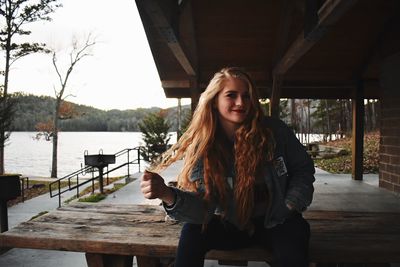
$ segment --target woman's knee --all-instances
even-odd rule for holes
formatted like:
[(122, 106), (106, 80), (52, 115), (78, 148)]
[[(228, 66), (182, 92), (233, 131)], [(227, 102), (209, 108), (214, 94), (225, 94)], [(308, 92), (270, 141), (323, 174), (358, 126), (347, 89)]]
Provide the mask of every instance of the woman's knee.
[(273, 231), (272, 240), (272, 248), (276, 264), (271, 266), (308, 266), (308, 252), (310, 233), (310, 227), (307, 221), (300, 217), (298, 217), (282, 225)]
[(201, 230), (203, 226), (196, 224), (185, 223), (183, 227), (182, 227), (180, 239), (182, 241), (186, 241), (192, 243), (194, 242), (198, 244), (204, 242), (204, 237)]
[(182, 228), (176, 257), (175, 266), (181, 267), (182, 266), (203, 266), (204, 258), (206, 251), (205, 239), (201, 231), (201, 225), (192, 224), (186, 223)]

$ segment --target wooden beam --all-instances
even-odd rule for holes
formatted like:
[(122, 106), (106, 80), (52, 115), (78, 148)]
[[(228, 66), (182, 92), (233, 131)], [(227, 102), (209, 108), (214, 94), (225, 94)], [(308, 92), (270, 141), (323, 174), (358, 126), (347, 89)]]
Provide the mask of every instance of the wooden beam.
[[(294, 9), (294, 5), (290, 4), (288, 0), (282, 0), (281, 4), (279, 28), (277, 32), (276, 43), (274, 55), (273, 64), (276, 64), (281, 58), (288, 45), (289, 32), (292, 19), (292, 14)], [(281, 75), (273, 75), (273, 82), (271, 90), (269, 113), (271, 117), (279, 118), (279, 105), (281, 93), (281, 88), (283, 80)], [(263, 93), (267, 94), (265, 88)]]
[(304, 31), (299, 35), (289, 48), (285, 54), (279, 62), (275, 66), (273, 70), (273, 74), (280, 75), (284, 74), (305, 54), (309, 51), (316, 42), (322, 38), (328, 28), (334, 24), (344, 13), (352, 7), (356, 0), (327, 0), (322, 7), (318, 11), (319, 20), (315, 27), (311, 29), (307, 36), (304, 36)]
[(166, 97), (169, 98), (192, 98), (191, 92), (189, 89), (185, 88), (166, 88), (168, 87), (164, 88), (164, 92)]
[(305, 0), (305, 4), (304, 25), (303, 24), (304, 31), (304, 35), (306, 36), (312, 31), (319, 21), (318, 14), (319, 7), (318, 6), (318, 0)]
[[(354, 98), (354, 94), (355, 88), (348, 88), (332, 87), (320, 88), (292, 87), (288, 87), (282, 86), (281, 98), (285, 98), (308, 99), (350, 99)], [(364, 97), (367, 99), (381, 99), (381, 91), (375, 89), (369, 88), (364, 87)], [(266, 96), (261, 95), (265, 98)]]
[[(285, 80), (281, 87), (280, 98), (314, 99), (351, 99), (355, 97), (355, 86), (354, 82), (345, 81), (339, 82), (326, 82), (304, 81), (289, 81)], [(170, 98), (191, 98), (191, 89), (185, 90), (185, 88), (178, 85), (180, 84), (187, 83), (183, 81), (167, 81), (171, 86), (163, 86), (167, 97)], [(380, 84), (379, 80), (373, 80), (364, 80), (364, 97), (370, 99), (381, 99), (382, 90), (380, 88)], [(262, 98), (270, 98), (272, 90), (272, 83), (265, 81), (256, 81), (257, 87), (259, 91), (259, 96)], [(197, 90), (200, 92), (207, 86), (207, 81), (198, 82)], [(172, 86), (176, 82), (176, 87)]]
[(187, 88), (189, 91), (190, 85), (190, 80), (162, 80), (161, 83), (162, 87), (165, 88)]
[(160, 6), (157, 0), (137, 0), (137, 5), (143, 8), (146, 12), (152, 21), (154, 26), (159, 32), (161, 37), (165, 42), (170, 49), (172, 53), (177, 60), (188, 75), (196, 75), (196, 73), (192, 63), (190, 61), (182, 47), (179, 41), (179, 39), (174, 30)]
[(293, 16), (292, 15), (294, 8), (294, 6), (292, 2), (289, 3), (289, 0), (282, 0), (284, 1), (280, 1), (281, 6), (280, 15), (280, 19), (276, 38), (276, 42), (274, 54), (274, 58), (273, 63), (276, 64), (281, 58), (283, 54), (286, 50), (288, 45), (288, 41), (290, 28)]
[(187, 1), (189, 2), (184, 3), (184, 7), (180, 14), (180, 18), (179, 31), (180, 35), (185, 41), (185, 48), (187, 49), (188, 57), (191, 61), (192, 67), (195, 73), (198, 73), (198, 58), (197, 43), (195, 27), (192, 1)]
[(364, 135), (364, 87), (363, 82), (361, 79), (358, 83), (356, 90), (356, 95), (352, 102), (353, 116), (352, 142), (352, 179), (357, 180), (363, 180), (363, 145), (364, 139), (363, 141)]
[(388, 18), (386, 22), (383, 25), (382, 29), (379, 33), (374, 41), (369, 47), (360, 64), (356, 70), (354, 71), (353, 78), (355, 80), (363, 79), (363, 77), (367, 71), (369, 66), (376, 55), (381, 52), (381, 50), (384, 40), (385, 35), (386, 35), (390, 28), (390, 26), (393, 22), (393, 18)]
[(270, 100), (270, 107), (269, 112), (271, 117), (278, 118), (279, 118), (279, 105), (281, 93), (282, 83), (282, 76), (280, 75), (274, 75), (273, 78), (273, 82), (271, 95)]

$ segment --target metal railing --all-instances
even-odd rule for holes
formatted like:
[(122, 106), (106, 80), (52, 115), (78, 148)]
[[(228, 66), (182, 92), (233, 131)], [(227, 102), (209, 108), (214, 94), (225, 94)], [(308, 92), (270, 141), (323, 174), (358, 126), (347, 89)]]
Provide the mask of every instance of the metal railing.
[(29, 189), (29, 177), (23, 176), (20, 177), (21, 187), (21, 194), (22, 202), (26, 201), (25, 200), (25, 191)]
[[(97, 171), (96, 168), (90, 166), (86, 166), (78, 170), (61, 178), (60, 178), (49, 184), (49, 192), (51, 198), (58, 196), (59, 202), (59, 207), (61, 207), (61, 195), (66, 192), (76, 190), (76, 195), (78, 199), (79, 196), (79, 188), (88, 183), (92, 182), (92, 194), (94, 191), (94, 187), (95, 180), (99, 178), (99, 174), (95, 175)], [(125, 162), (109, 170), (107, 165), (107, 169), (104, 173), (106, 176), (107, 186), (109, 183), (109, 174), (115, 171), (124, 167), (127, 167), (127, 177), (131, 176), (130, 175), (130, 165), (138, 165), (138, 169), (140, 173), (142, 160), (140, 153), (143, 148), (141, 147), (137, 147), (133, 148), (127, 148), (115, 153), (115, 157), (122, 159), (124, 155), (127, 157)], [(86, 175), (87, 173), (91, 173), (92, 177), (88, 179), (81, 177)], [(62, 188), (61, 183), (67, 181), (68, 185)]]

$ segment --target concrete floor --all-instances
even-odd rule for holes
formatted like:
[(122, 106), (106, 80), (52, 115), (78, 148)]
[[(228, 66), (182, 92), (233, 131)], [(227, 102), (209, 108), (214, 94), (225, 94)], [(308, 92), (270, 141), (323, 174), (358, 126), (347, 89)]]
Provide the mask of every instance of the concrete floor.
[[(378, 175), (366, 175), (363, 181), (352, 181), (350, 175), (336, 175), (330, 174), (321, 170), (317, 170), (316, 176), (314, 200), (309, 209), (342, 210), (389, 211), (400, 212), (400, 197), (388, 191), (377, 187), (378, 181)], [(83, 253), (41, 250), (25, 249), (12, 249), (0, 255), (0, 267), (68, 267), (72, 266), (77, 267), (86, 267), (86, 261)], [(58, 205), (58, 199), (49, 199), (48, 194), (14, 206), (9, 209), (9, 223), (11, 228), (19, 223), (28, 219), (42, 211), (55, 209)], [(139, 178), (133, 182), (122, 188), (106, 198), (104, 202), (114, 203), (159, 204), (159, 200), (145, 200), (140, 193)], [(174, 180), (182, 163), (180, 162), (161, 173), (166, 181)], [(267, 263), (250, 262), (248, 267), (267, 267)], [(219, 266), (216, 261), (206, 261), (205, 267), (215, 267)], [(392, 264), (392, 266), (400, 267), (400, 264)], [(132, 266), (136, 266), (135, 262)]]
[(331, 174), (318, 170), (316, 174), (316, 180), (314, 184), (315, 190), (313, 201), (309, 209), (322, 210), (364, 211), (379, 212), (400, 212), (400, 197), (399, 195), (382, 188), (378, 188), (378, 175), (365, 175), (364, 180), (362, 181), (356, 181), (351, 179), (350, 175)]

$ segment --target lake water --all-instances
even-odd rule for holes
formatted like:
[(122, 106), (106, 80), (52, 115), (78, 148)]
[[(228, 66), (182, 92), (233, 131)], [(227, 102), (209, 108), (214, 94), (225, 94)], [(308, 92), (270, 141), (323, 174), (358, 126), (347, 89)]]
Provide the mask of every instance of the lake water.
[[(101, 148), (104, 154), (114, 154), (126, 148), (133, 148), (145, 144), (142, 140), (142, 136), (140, 132), (59, 132), (58, 163), (58, 177), (62, 177), (80, 169), (84, 162), (84, 153), (86, 149), (89, 154), (98, 154)], [(51, 170), (52, 142), (41, 140), (38, 141), (34, 138), (37, 132), (13, 132), (5, 148), (5, 169), (7, 173), (20, 173), (24, 175), (49, 177)], [(322, 140), (322, 135), (312, 134), (309, 141), (317, 141)], [(120, 170), (114, 175), (119, 175), (126, 174), (127, 170)], [(171, 142), (176, 142), (176, 133), (172, 133)], [(127, 159), (117, 159), (116, 165), (122, 161)], [(133, 168), (137, 165), (130, 165), (134, 172), (138, 170)]]
[[(142, 136), (140, 132), (59, 132), (58, 162), (58, 177), (62, 177), (75, 171), (81, 168), (84, 163), (84, 153), (86, 149), (89, 154), (98, 154), (101, 148), (104, 154), (114, 154), (126, 148), (133, 148), (145, 144), (142, 140)], [(20, 173), (24, 175), (49, 177), (51, 170), (52, 143), (42, 139), (38, 141), (34, 138), (37, 132), (13, 132), (5, 148), (5, 169), (7, 173)], [(176, 133), (172, 133), (171, 141), (176, 141)], [(126, 170), (122, 170), (114, 175), (118, 175), (122, 172), (126, 174)]]

